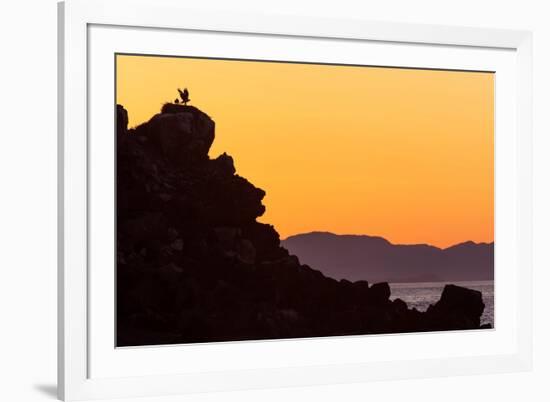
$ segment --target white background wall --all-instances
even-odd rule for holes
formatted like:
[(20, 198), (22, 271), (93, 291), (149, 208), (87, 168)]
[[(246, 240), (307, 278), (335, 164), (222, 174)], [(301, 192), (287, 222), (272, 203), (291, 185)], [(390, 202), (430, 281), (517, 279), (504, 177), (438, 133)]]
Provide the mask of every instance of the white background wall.
[[(0, 270), (3, 275), (0, 281), (0, 401), (41, 401), (54, 399), (56, 376), (56, 33), (56, 2), (52, 0), (3, 1), (0, 17), (0, 41), (2, 53), (0, 67)], [(237, 11), (272, 12), (287, 14), (475, 26), (526, 29), (534, 31), (535, 49), (535, 106), (534, 110), (535, 130), (535, 367), (532, 373), (375, 383), (200, 395), (142, 400), (179, 401), (279, 401), (283, 400), (350, 401), (462, 401), (466, 400), (523, 401), (550, 401), (550, 296), (547, 291), (550, 285), (549, 235), (550, 183), (550, 144), (549, 103), (550, 81), (550, 13), (545, 0), (388, 0), (384, 1), (344, 0), (325, 2), (318, 0), (268, 0), (194, 1), (181, 0), (193, 7), (210, 8), (230, 8)]]

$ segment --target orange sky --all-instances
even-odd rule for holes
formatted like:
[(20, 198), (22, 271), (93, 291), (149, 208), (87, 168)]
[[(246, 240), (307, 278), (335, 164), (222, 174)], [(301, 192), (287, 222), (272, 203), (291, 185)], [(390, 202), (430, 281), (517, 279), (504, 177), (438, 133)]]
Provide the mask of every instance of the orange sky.
[(427, 243), (444, 247), (464, 241), (493, 241), (494, 215), (493, 205), (494, 193), (494, 76), (490, 73), (481, 73), (218, 60), (158, 57), (117, 56), (117, 101), (129, 111), (130, 127), (143, 122), (159, 111), (162, 104), (177, 97), (176, 87), (188, 87), (192, 103), (216, 121), (216, 138), (210, 153), (211, 158), (225, 151), (233, 156), (238, 173), (268, 193), (264, 201), (267, 211), (260, 221), (274, 224), (282, 238), (294, 234), (318, 230), (344, 234), (365, 234), (382, 236), (395, 243)]

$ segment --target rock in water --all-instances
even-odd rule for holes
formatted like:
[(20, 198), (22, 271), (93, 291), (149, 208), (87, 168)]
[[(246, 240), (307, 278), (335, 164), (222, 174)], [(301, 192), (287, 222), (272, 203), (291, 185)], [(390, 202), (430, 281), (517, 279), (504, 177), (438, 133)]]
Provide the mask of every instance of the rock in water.
[(434, 328), (443, 329), (472, 329), (480, 327), (480, 318), (484, 310), (484, 305), (481, 292), (454, 285), (446, 285), (439, 301), (428, 309), (427, 313)]
[(386, 281), (385, 282), (373, 284), (369, 290), (369, 294), (370, 300), (374, 303), (384, 303), (388, 301), (390, 297), (391, 293), (389, 285)]

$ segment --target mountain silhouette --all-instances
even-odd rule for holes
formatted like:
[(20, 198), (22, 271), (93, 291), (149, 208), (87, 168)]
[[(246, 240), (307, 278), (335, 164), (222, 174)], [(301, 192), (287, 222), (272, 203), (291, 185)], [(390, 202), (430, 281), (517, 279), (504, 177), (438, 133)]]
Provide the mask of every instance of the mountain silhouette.
[(266, 211), (262, 201), (266, 193), (236, 173), (233, 158), (225, 153), (211, 159), (208, 152), (215, 138), (215, 122), (198, 107), (169, 103), (148, 121), (128, 130), (128, 112), (117, 104), (116, 219), (116, 332), (117, 346), (126, 346), (350, 335), (480, 328), (480, 317), (485, 307), (480, 292), (449, 284), (445, 287), (440, 300), (423, 313), (410, 308), (400, 299), (390, 300), (391, 288), (385, 281), (371, 285), (366, 281), (336, 280), (303, 263), (280, 244), (280, 238), (274, 227), (256, 220)]
[(446, 248), (440, 248), (424, 244), (406, 245), (393, 244), (381, 237), (361, 235), (339, 235), (327, 232), (313, 232), (291, 236), (281, 242), (290, 253), (297, 255), (303, 263), (314, 266), (326, 275), (338, 279), (398, 282), (437, 282), (487, 280), (493, 279), (494, 266), (493, 243), (476, 243), (469, 241)]

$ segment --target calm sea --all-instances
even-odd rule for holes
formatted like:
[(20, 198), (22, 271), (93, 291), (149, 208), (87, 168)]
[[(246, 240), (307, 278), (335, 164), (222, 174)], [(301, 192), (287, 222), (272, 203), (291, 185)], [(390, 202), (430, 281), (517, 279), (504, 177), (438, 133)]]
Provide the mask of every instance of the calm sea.
[[(439, 300), (446, 282), (432, 282), (430, 283), (394, 283), (390, 284), (391, 290), (391, 300), (399, 298), (406, 302), (410, 309), (415, 307), (420, 311), (425, 311), (430, 304), (434, 304)], [(471, 281), (467, 282), (452, 282), (453, 284), (476, 290), (481, 291), (483, 300), (485, 304), (485, 309), (481, 319), (481, 324), (491, 323), (494, 328), (494, 285), (493, 281)]]

